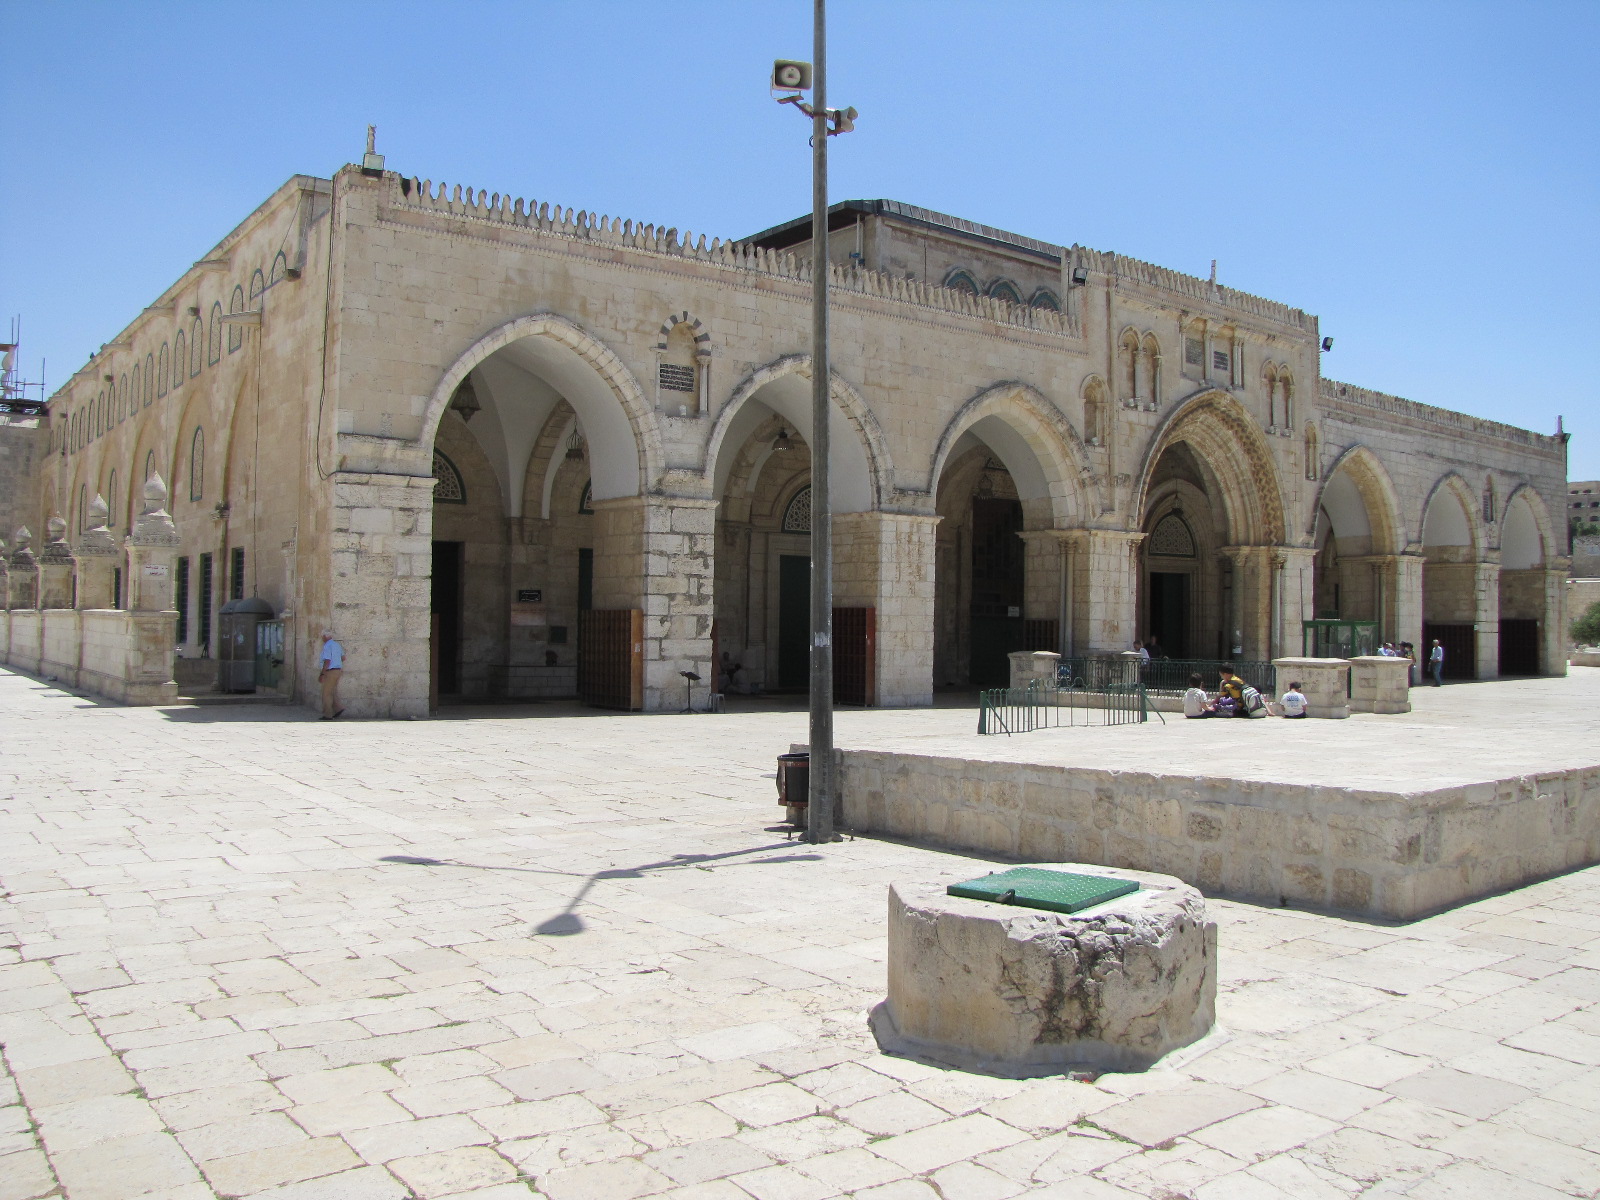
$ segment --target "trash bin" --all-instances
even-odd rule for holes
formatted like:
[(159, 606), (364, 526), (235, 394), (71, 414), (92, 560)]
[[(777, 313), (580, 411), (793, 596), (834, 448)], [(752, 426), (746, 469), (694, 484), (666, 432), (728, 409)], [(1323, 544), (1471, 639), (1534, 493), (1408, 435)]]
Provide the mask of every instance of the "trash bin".
[(779, 755), (776, 779), (780, 803), (787, 811), (788, 818), (792, 823), (799, 824), (803, 822), (807, 803), (809, 788), (809, 752), (791, 752)]

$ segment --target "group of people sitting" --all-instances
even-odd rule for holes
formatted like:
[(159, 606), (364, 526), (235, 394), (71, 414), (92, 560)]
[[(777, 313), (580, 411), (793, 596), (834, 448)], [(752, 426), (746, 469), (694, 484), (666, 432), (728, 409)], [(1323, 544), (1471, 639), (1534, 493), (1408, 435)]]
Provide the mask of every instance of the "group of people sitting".
[[(1205, 690), (1203, 677), (1199, 673), (1189, 675), (1189, 687), (1183, 697), (1185, 718), (1194, 719), (1222, 717), (1263, 718), (1269, 715), (1269, 705), (1259, 691), (1225, 666), (1219, 667), (1220, 685), (1214, 700)], [(1308, 701), (1302, 692), (1300, 682), (1291, 682), (1278, 702), (1285, 718), (1306, 718)]]

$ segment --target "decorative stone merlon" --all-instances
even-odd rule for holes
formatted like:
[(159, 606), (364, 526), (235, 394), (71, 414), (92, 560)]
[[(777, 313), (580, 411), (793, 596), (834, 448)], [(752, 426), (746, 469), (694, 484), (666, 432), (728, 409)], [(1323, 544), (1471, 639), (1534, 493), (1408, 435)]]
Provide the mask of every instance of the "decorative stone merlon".
[(70, 564), (74, 559), (73, 551), (66, 539), (67, 522), (58, 512), (47, 520), (47, 538), (38, 556), (38, 561), (42, 564)]
[(138, 546), (179, 546), (180, 540), (173, 521), (165, 507), (169, 494), (167, 487), (158, 472), (153, 473), (145, 484), (143, 509), (128, 539), (130, 544)]
[(78, 556), (114, 556), (120, 552), (115, 538), (108, 527), (109, 509), (103, 497), (97, 493), (86, 509), (87, 527), (76, 548)]
[(31, 532), (25, 525), (15, 530), (13, 536), (13, 548), (10, 555), (10, 565), (14, 568), (32, 568), (36, 562), (31, 546), (33, 536)]
[(1350, 659), (1286, 657), (1272, 660), (1277, 672), (1277, 682), (1280, 693), (1287, 690), (1290, 682), (1299, 682), (1308, 701), (1307, 716), (1322, 718), (1348, 718), (1351, 712), (1348, 683)]
[(1410, 712), (1409, 680), (1412, 663), (1410, 659), (1385, 656), (1358, 656), (1350, 658), (1351, 678), (1349, 706), (1352, 711), (1388, 714)]
[(1168, 1053), (1203, 1038), (1213, 1025), (1217, 982), (1217, 934), (1199, 891), (1170, 876), (1074, 864), (1045, 864), (1048, 868), (1139, 881), (1141, 890), (1072, 915), (948, 896), (943, 883), (895, 883), (889, 888), (887, 1000), (873, 1012), (873, 1030), (884, 1047), (987, 1073), (1010, 1075), (1053, 1073), (1071, 1067), (1120, 1072), (1147, 1068)]

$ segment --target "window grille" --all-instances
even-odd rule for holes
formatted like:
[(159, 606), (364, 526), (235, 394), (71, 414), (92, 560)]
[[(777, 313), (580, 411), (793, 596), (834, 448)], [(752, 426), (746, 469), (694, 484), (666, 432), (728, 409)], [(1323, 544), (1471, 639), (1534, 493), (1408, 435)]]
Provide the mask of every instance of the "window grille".
[(462, 476), (454, 464), (443, 454), (435, 449), (433, 456), (433, 475), (437, 482), (434, 491), (434, 503), (466, 504), (467, 500)]
[(186, 556), (179, 556), (176, 561), (174, 585), (174, 606), (178, 614), (176, 639), (179, 644), (188, 642), (189, 622), (189, 593), (190, 559)]
[(799, 490), (793, 497), (786, 508), (781, 527), (783, 532), (792, 533), (810, 533), (812, 525), (812, 488), (808, 485)]
[(1212, 359), (1214, 369), (1220, 371), (1227, 371), (1230, 367), (1230, 356), (1228, 352), (1214, 349)]
[(230, 599), (237, 600), (243, 599), (245, 595), (245, 550), (241, 547), (235, 547), (231, 549), (230, 562), (230, 578), (229, 583)]
[(1169, 513), (1158, 522), (1151, 534), (1148, 544), (1148, 552), (1151, 556), (1175, 558), (1197, 558), (1196, 544), (1192, 532), (1185, 521), (1175, 513)]
[(662, 390), (692, 393), (695, 391), (695, 368), (688, 366), (661, 362), (659, 366), (659, 383)]

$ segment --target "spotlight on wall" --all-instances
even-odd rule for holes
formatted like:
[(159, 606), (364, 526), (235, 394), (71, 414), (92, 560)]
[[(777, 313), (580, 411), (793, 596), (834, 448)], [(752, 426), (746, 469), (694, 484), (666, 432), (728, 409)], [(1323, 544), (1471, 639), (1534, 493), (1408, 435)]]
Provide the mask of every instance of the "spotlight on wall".
[(1071, 273), (1071, 284), (1074, 286), (1085, 286), (1088, 280), (1088, 271), (1086, 267), (1079, 266), (1074, 268)]
[(1321, 342), (1321, 349), (1325, 352), (1332, 351), (1334, 339), (1331, 337), (1324, 337)]
[(774, 441), (772, 446), (773, 452), (788, 452), (793, 448), (793, 444), (786, 429), (781, 428), (777, 437)]

